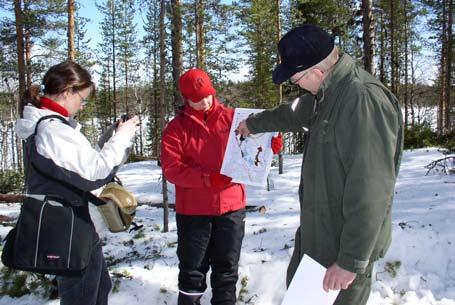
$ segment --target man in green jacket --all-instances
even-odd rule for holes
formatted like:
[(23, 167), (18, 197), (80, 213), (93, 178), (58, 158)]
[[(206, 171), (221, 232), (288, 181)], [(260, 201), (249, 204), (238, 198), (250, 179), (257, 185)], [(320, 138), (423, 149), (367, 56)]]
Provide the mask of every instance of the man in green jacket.
[(402, 153), (403, 137), (402, 115), (398, 100), (384, 85), (364, 70), (356, 66), (350, 56), (339, 51), (328, 33), (315, 25), (305, 25), (293, 29), (281, 38), (278, 47), (282, 62), (273, 71), (273, 80), (277, 85), (288, 80), (309, 92), (294, 101), (257, 114), (240, 123), (237, 130), (244, 136), (253, 133), (277, 131), (306, 131), (306, 136), (299, 193), (301, 208), (301, 226), (296, 230), (295, 247), (288, 269), (287, 280), (289, 284), (303, 255), (309, 255), (327, 268), (322, 285), (325, 291), (342, 289), (336, 300), (335, 305), (361, 305), (367, 302), (371, 288), (371, 275), (374, 261), (383, 256), (389, 247), (391, 239), (391, 206)]

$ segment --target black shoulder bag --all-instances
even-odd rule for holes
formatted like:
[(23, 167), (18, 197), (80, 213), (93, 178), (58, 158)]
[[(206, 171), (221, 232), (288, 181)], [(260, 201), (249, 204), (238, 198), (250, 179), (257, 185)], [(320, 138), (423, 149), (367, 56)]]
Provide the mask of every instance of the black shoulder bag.
[[(73, 276), (82, 274), (89, 263), (93, 240), (93, 230), (92, 225), (82, 218), (78, 216), (80, 207), (74, 206), (61, 197), (53, 195), (46, 195), (43, 201), (29, 196), (24, 199), (16, 226), (8, 233), (2, 253), (2, 261), (5, 266), (21, 270), (47, 274)], [(68, 125), (70, 124), (61, 117), (56, 115), (49, 115), (41, 118), (37, 123), (34, 134), (26, 140), (34, 141), (38, 128), (38, 124), (45, 119), (56, 118)], [(56, 180), (56, 183), (64, 183)]]

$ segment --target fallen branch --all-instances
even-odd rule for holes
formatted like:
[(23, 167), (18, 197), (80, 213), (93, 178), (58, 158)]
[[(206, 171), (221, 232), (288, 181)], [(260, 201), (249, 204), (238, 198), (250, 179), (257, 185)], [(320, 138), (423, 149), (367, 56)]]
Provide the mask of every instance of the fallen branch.
[(22, 202), (25, 197), (24, 195), (18, 194), (4, 194), (0, 193), (0, 203), (17, 203)]
[(11, 222), (15, 221), (15, 218), (10, 217), (5, 215), (0, 215), (0, 223)]
[[(266, 212), (266, 208), (263, 206), (250, 205), (246, 205), (246, 208), (247, 212), (251, 212), (258, 211), (261, 213), (265, 213)], [(139, 206), (146, 205), (151, 207), (162, 208), (164, 207), (163, 203), (142, 202), (141, 202), (137, 202)], [(175, 210), (175, 203), (168, 203), (168, 207)]]
[(428, 170), (426, 174), (424, 175), (426, 176), (431, 172), (433, 171), (437, 173), (444, 174), (454, 174), (455, 172), (455, 155), (448, 155), (443, 158), (438, 159), (433, 161), (424, 167), (428, 169)]
[[(26, 196), (25, 195), (17, 194), (1, 194), (0, 192), (0, 203), (18, 203), (23, 201)], [(246, 204), (246, 208), (247, 212), (251, 212), (258, 211), (265, 214), (266, 210), (265, 206), (247, 205)], [(140, 206), (145, 205), (152, 207), (162, 208), (164, 207), (163, 203), (142, 202), (138, 202), (139, 207)], [(168, 203), (168, 207), (175, 210), (175, 203)]]

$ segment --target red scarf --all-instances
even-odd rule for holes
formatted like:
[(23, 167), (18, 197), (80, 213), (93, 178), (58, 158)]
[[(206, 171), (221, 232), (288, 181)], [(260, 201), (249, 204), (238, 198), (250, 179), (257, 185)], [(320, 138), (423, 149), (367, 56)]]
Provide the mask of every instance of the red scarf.
[(41, 97), (40, 100), (40, 105), (41, 103), (40, 109), (45, 109), (53, 111), (58, 113), (62, 115), (62, 116), (69, 117), (69, 115), (68, 111), (64, 107), (52, 100), (46, 97)]

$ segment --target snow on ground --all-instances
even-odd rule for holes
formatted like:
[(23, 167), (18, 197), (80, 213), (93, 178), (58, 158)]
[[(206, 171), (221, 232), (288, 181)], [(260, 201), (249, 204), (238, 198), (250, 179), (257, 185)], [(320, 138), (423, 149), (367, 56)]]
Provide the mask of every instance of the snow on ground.
[[(368, 305), (455, 305), (455, 176), (439, 175), (426, 176), (425, 165), (442, 156), (435, 148), (405, 152), (396, 188), (393, 210), (393, 242), (385, 258), (376, 263), (372, 292)], [(284, 175), (277, 175), (277, 168), (272, 169), (270, 191), (258, 188), (247, 188), (248, 204), (266, 207), (266, 213), (253, 212), (247, 213), (246, 232), (240, 262), (238, 289), (240, 293), (238, 304), (279, 305), (285, 292), (285, 277), (287, 265), (292, 253), (294, 233), (299, 224), (299, 206), (297, 192), (300, 174), (301, 155), (285, 157)], [(177, 279), (176, 236), (175, 213), (170, 213), (169, 233), (162, 233), (162, 210), (144, 205), (138, 208), (136, 221), (145, 226), (142, 231), (130, 233), (125, 232), (113, 234), (105, 229), (96, 210), (92, 209), (96, 225), (105, 244), (104, 249), (115, 287), (110, 296), (110, 305), (163, 304), (177, 304)], [(154, 162), (140, 162), (125, 165), (119, 175), (126, 187), (135, 193), (140, 202), (161, 202), (160, 170)], [(0, 296), (0, 305), (35, 305), (39, 304), (58, 305), (58, 300), (48, 301), (32, 295), (16, 299), (5, 296)], [(15, 205), (0, 205), (0, 215), (17, 216), (19, 206)], [(202, 304), (210, 304), (210, 288), (203, 298)], [(169, 185), (169, 200), (174, 203), (174, 187)], [(10, 227), (0, 226), (0, 235), (5, 236)]]

